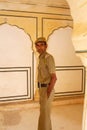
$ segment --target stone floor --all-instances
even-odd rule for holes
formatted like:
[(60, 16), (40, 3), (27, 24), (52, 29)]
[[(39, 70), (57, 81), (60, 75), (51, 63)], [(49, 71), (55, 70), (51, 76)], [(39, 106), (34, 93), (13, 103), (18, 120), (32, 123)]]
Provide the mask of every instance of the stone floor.
[[(37, 130), (37, 126), (39, 113), (39, 108), (38, 106), (36, 107), (31, 106), (30, 108), (28, 104), (25, 108), (25, 104), (24, 106), (18, 107), (17, 106), (11, 107), (5, 107), (2, 109), (0, 109), (0, 130)], [(76, 104), (72, 105), (56, 105), (52, 106), (52, 115), (51, 113), (52, 124), (53, 130), (82, 130), (82, 121), (83, 109), (83, 105), (81, 104)]]

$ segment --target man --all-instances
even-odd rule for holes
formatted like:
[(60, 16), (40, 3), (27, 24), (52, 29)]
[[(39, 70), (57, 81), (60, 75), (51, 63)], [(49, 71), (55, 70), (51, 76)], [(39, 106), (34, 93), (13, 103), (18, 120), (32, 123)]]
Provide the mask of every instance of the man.
[(36, 39), (35, 44), (36, 49), (39, 54), (39, 58), (38, 71), (38, 84), (40, 99), (40, 114), (38, 124), (38, 130), (52, 130), (50, 115), (51, 101), (52, 103), (54, 91), (54, 86), (57, 79), (56, 77), (55, 68), (55, 64), (53, 56), (46, 52), (47, 47), (47, 43), (45, 38), (44, 37), (40, 37)]

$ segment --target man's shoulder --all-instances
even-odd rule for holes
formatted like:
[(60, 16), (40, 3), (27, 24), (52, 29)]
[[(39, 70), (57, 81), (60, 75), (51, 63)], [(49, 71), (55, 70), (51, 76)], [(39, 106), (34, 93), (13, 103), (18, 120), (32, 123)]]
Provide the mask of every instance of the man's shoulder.
[(46, 58), (53, 57), (50, 53), (46, 52), (45, 57)]

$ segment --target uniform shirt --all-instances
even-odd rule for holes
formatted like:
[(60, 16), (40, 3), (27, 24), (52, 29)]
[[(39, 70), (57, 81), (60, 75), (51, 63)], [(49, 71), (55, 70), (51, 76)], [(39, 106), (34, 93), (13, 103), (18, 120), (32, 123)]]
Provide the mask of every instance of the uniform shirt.
[(51, 77), (51, 73), (55, 73), (55, 64), (53, 56), (46, 52), (45, 52), (39, 56), (39, 60), (38, 71), (38, 82), (41, 83), (47, 84), (50, 83)]

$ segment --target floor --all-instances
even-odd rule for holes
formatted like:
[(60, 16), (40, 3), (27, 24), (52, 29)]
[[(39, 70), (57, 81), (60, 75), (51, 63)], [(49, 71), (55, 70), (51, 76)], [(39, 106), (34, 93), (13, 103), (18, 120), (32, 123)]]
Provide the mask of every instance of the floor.
[(82, 130), (82, 113), (83, 107), (80, 103), (80, 105), (72, 105), (60, 106), (53, 108), (52, 115), (53, 130)]
[[(0, 130), (37, 130), (37, 126), (39, 113), (39, 108), (37, 107), (29, 107), (28, 105), (25, 109), (25, 106), (21, 106), (20, 108), (16, 107), (12, 107), (8, 108), (5, 107), (4, 109), (0, 109)], [(82, 119), (83, 109), (83, 105), (81, 104), (75, 104), (73, 105), (60, 105), (52, 106), (52, 115), (51, 113), (52, 125), (53, 129), (51, 130), (82, 130)]]

